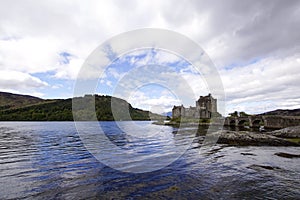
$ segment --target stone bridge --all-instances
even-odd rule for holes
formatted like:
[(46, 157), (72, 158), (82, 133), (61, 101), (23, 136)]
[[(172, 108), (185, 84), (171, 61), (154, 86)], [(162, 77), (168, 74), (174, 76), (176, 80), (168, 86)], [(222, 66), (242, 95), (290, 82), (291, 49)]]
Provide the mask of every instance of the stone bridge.
[(224, 125), (231, 126), (243, 126), (256, 127), (263, 126), (267, 128), (283, 128), (291, 126), (296, 126), (300, 125), (300, 117), (298, 116), (271, 116), (255, 115), (251, 115), (253, 116), (243, 117), (229, 117), (225, 118), (225, 120)]

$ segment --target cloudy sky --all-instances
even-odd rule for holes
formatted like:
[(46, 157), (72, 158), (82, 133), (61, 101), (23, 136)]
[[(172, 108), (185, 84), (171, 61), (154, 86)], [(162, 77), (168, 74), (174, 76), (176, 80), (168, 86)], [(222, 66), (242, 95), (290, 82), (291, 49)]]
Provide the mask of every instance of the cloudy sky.
[[(275, 0), (269, 1), (255, 0), (241, 1), (237, 0), (215, 1), (163, 1), (156, 0), (146, 1), (68, 1), (56, 0), (30, 1), (0, 0), (0, 91), (34, 95), (44, 98), (63, 98), (72, 97), (74, 85), (80, 68), (91, 52), (104, 42), (112, 37), (127, 31), (144, 28), (158, 28), (172, 30), (184, 35), (198, 43), (210, 58), (216, 67), (223, 83), (226, 99), (226, 113), (236, 110), (252, 113), (258, 113), (281, 108), (300, 108), (300, 0)], [(105, 75), (99, 82), (99, 93), (106, 94), (113, 94), (114, 85), (126, 75), (126, 63), (132, 68), (142, 63), (146, 64), (160, 61), (165, 64), (170, 62), (172, 66), (183, 68), (173, 70), (186, 80), (197, 81), (196, 77), (191, 79), (194, 70), (188, 65), (169, 54), (149, 51), (136, 54), (124, 56), (107, 68)], [(173, 104), (181, 103), (172, 92), (157, 86), (149, 87), (145, 86), (134, 92), (128, 99), (133, 105), (143, 108), (161, 106), (166, 110), (170, 109)], [(194, 90), (200, 95), (204, 95), (208, 90), (200, 83)]]

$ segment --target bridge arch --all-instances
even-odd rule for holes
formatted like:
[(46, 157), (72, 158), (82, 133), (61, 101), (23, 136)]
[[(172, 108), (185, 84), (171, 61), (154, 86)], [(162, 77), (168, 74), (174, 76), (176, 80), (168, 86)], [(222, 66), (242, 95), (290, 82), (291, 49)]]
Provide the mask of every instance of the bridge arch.
[(231, 119), (229, 123), (230, 126), (236, 126), (236, 122), (235, 119)]
[(252, 127), (259, 127), (263, 121), (261, 120), (263, 119), (255, 119), (253, 120), (252, 121)]
[(248, 120), (243, 119), (238, 122), (238, 126), (245, 126), (247, 124)]

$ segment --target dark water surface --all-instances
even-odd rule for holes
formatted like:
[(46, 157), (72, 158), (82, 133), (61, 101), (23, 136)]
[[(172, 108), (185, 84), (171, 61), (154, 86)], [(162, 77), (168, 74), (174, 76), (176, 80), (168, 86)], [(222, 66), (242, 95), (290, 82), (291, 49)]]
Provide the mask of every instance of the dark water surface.
[[(85, 147), (76, 131), (74, 123), (70, 122), (0, 122), (0, 199), (300, 199), (300, 158), (282, 158), (273, 154), (280, 152), (299, 154), (300, 147), (231, 147), (224, 145), (216, 145), (206, 153), (199, 153), (203, 136), (198, 136), (187, 131), (185, 136), (176, 136), (176, 142), (182, 140), (182, 145), (187, 140), (192, 138), (193, 142), (182, 156), (174, 162), (162, 169), (152, 172), (136, 174), (132, 173), (127, 173), (113, 169), (99, 162)], [(160, 158), (160, 154), (167, 154), (175, 151), (172, 145), (168, 148), (167, 144), (172, 143), (175, 129), (171, 127), (163, 128), (164, 136), (170, 135), (169, 139), (157, 137), (157, 141), (146, 142), (139, 138), (139, 148), (152, 149), (146, 152), (148, 156)], [(115, 143), (130, 146), (138, 145), (117, 128), (113, 122), (101, 122), (105, 126), (111, 128), (110, 140)], [(136, 122), (142, 125), (153, 126), (153, 130), (157, 129), (156, 125), (150, 125), (151, 122)], [(122, 160), (118, 162), (127, 162), (126, 167), (134, 167), (134, 162)], [(155, 151), (150, 147), (154, 146), (162, 151)], [(111, 158), (115, 156), (115, 152), (111, 152)], [(131, 132), (138, 132), (132, 128)], [(85, 123), (87, 127), (91, 124)]]

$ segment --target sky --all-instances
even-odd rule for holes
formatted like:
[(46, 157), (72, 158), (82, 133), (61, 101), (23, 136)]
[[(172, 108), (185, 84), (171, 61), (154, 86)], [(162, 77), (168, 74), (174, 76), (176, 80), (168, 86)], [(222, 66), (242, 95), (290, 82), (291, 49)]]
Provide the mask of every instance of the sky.
[[(300, 0), (274, 0), (270, 1), (252, 0), (238, 1), (240, 0), (210, 1), (193, 0), (187, 1), (155, 0), (101, 1), (93, 0), (81, 1), (54, 0), (32, 1), (0, 0), (0, 91), (31, 95), (43, 98), (71, 98), (74, 94), (74, 87), (80, 71), (84, 63), (91, 53), (104, 42), (115, 36), (129, 31), (146, 28), (155, 28), (171, 30), (181, 34), (196, 42), (210, 59), (216, 68), (221, 79), (225, 94), (225, 113), (236, 111), (245, 111), (251, 114), (255, 114), (277, 109), (289, 109), (300, 108)], [(194, 106), (194, 101), (201, 95), (205, 95), (210, 91), (205, 82), (206, 77), (193, 68), (190, 63), (181, 57), (170, 52), (154, 50), (138, 50), (114, 59), (114, 49), (109, 49), (107, 56), (113, 61), (98, 78), (97, 93), (125, 97), (135, 107), (146, 109), (162, 111), (170, 111), (173, 105), (181, 104)], [(189, 102), (180, 101), (177, 94), (169, 88), (155, 83), (141, 86), (132, 90), (130, 94), (117, 93), (116, 89), (124, 84), (128, 84), (133, 77), (141, 77), (138, 72), (143, 72), (149, 76), (159, 74), (156, 82), (164, 80), (171, 77), (181, 83), (187, 82), (193, 93)], [(167, 68), (158, 68), (162, 65)]]

